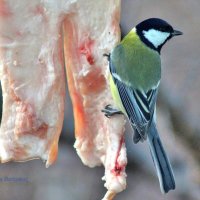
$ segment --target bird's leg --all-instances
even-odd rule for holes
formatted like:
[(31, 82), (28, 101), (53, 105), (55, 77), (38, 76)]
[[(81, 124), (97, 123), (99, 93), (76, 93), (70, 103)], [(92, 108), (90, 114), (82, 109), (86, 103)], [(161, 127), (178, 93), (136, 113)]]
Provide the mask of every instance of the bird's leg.
[(109, 118), (114, 115), (119, 114), (124, 114), (119, 110), (111, 107), (111, 105), (106, 105), (104, 109), (101, 111), (106, 114), (104, 115)]

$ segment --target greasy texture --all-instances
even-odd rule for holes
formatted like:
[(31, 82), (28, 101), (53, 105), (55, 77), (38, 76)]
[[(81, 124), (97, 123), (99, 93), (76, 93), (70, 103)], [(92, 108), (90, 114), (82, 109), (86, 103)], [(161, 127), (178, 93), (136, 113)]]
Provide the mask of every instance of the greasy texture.
[[(115, 193), (119, 192), (125, 189), (126, 185), (126, 180), (125, 167), (127, 163), (126, 152), (123, 135), (124, 129), (124, 120), (122, 116), (117, 116), (110, 119), (106, 118), (101, 111), (107, 104), (113, 104), (111, 96), (107, 77), (108, 67), (107, 59), (102, 55), (110, 52), (119, 40), (120, 35), (119, 26), (119, 20), (120, 2), (112, 0), (109, 1), (105, 0), (100, 2), (90, 1), (80, 1), (77, 5), (79, 12), (68, 16), (64, 22), (63, 27), (65, 49), (64, 47), (65, 56), (65, 60), (69, 90), (72, 100), (74, 112), (76, 141), (74, 145), (78, 154), (85, 165), (92, 167), (103, 164), (105, 167), (105, 175), (103, 179), (106, 181), (105, 186), (109, 191), (104, 199), (112, 199)], [(90, 20), (85, 20), (84, 16), (89, 15)]]
[(65, 87), (63, 51), (63, 41), (64, 43), (64, 55), (69, 89), (73, 104), (75, 123), (75, 132), (76, 138), (75, 147), (77, 152), (84, 164), (93, 167), (103, 164), (105, 168), (105, 186), (109, 191), (104, 199), (112, 199), (116, 193), (125, 189), (126, 183), (125, 167), (127, 163), (126, 150), (124, 140), (124, 126), (125, 122), (123, 116), (117, 116), (108, 120), (101, 111), (107, 104), (113, 104), (107, 80), (108, 62), (103, 53), (110, 53), (112, 49), (120, 39), (119, 21), (120, 15), (120, 0), (104, 0), (100, 1), (86, 0), (62, 0), (58, 1), (42, 0), (31, 1), (25, 0), (0, 0), (0, 50), (1, 80), (3, 92), (3, 115), (0, 132), (0, 154), (1, 162), (13, 161), (23, 161), (36, 158), (44, 159), (47, 167), (54, 162), (57, 156), (58, 142), (63, 120)]
[(23, 161), (36, 158), (40, 158), (46, 161), (46, 167), (54, 162), (57, 156), (58, 146), (58, 141), (62, 126), (64, 111), (65, 84), (62, 50), (62, 40), (59, 31), (60, 27), (58, 25), (61, 19), (60, 14), (51, 3), (41, 1), (11, 0), (0, 0), (0, 7), (0, 74), (3, 93), (3, 114), (0, 132), (0, 156), (1, 162), (6, 162), (11, 160), (18, 161)]

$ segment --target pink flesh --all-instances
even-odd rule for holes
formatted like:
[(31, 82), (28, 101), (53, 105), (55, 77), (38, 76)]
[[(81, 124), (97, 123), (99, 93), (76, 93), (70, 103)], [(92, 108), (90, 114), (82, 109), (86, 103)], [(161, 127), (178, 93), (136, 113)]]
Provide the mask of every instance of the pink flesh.
[(47, 166), (55, 161), (57, 154), (58, 142), (63, 120), (65, 88), (63, 53), (61, 27), (64, 39), (64, 52), (69, 90), (72, 99), (74, 111), (76, 140), (75, 147), (83, 163), (91, 167), (103, 164), (105, 168), (105, 187), (116, 194), (126, 188), (126, 177), (125, 168), (127, 161), (124, 140), (124, 126), (125, 122), (123, 116), (116, 116), (111, 119), (106, 118), (101, 111), (107, 104), (114, 104), (111, 97), (107, 76), (108, 70), (108, 63), (103, 54), (109, 53), (119, 40), (120, 36), (119, 24), (120, 0), (103, 0), (99, 1), (87, 0), (34, 1), (20, 0), (0, 0), (0, 52), (1, 80), (3, 91), (3, 115), (0, 132), (0, 152), (1, 162), (12, 160), (19, 161), (37, 158), (47, 160)]
[[(78, 153), (84, 164), (92, 167), (103, 164), (105, 167), (105, 174), (104, 178), (107, 189), (116, 193), (122, 191), (126, 186), (126, 180), (125, 167), (127, 163), (126, 152), (123, 136), (124, 134), (124, 120), (123, 116), (116, 116), (110, 119), (106, 118), (101, 111), (107, 104), (114, 104), (110, 92), (107, 75), (108, 71), (108, 64), (107, 59), (102, 55), (105, 53), (109, 53), (118, 41), (120, 36), (119, 27), (119, 2), (113, 0), (107, 1), (102, 1), (101, 5), (104, 9), (104, 15), (96, 10), (99, 10), (95, 2), (91, 3), (95, 12), (96, 13), (88, 12), (86, 7), (79, 7), (79, 13), (69, 15), (64, 22), (63, 31), (64, 29), (65, 59), (69, 90), (72, 100), (74, 113), (76, 141), (74, 145)], [(90, 13), (90, 21), (82, 17), (87, 13)], [(105, 2), (107, 6), (103, 6)], [(98, 31), (94, 31), (96, 27)]]
[(124, 138), (122, 135), (122, 138), (120, 140), (119, 146), (117, 150), (117, 153), (115, 159), (115, 165), (113, 169), (110, 171), (116, 175), (114, 176), (120, 176), (121, 172), (124, 171), (125, 166), (126, 168), (126, 163), (123, 164), (125, 165), (120, 164), (120, 162), (118, 161), (120, 154), (121, 148), (122, 150), (122, 146), (124, 143)]
[(0, 42), (1, 80), (3, 92), (3, 114), (0, 132), (0, 145), (1, 143), (0, 154), (1, 162), (6, 162), (11, 160), (18, 161), (22, 161), (36, 158), (40, 158), (47, 161), (47, 166), (53, 163), (56, 158), (58, 145), (56, 144), (58, 141), (62, 126), (64, 111), (65, 87), (65, 81), (62, 54), (62, 39), (59, 34), (61, 21), (60, 13), (47, 12), (46, 7), (49, 5), (42, 5), (39, 0), (31, 2), (23, 0), (19, 1), (10, 0), (4, 1), (0, 0), (0, 5)]
[(3, 17), (9, 17), (13, 14), (12, 13), (8, 6), (6, 2), (6, 0), (0, 0), (0, 16)]

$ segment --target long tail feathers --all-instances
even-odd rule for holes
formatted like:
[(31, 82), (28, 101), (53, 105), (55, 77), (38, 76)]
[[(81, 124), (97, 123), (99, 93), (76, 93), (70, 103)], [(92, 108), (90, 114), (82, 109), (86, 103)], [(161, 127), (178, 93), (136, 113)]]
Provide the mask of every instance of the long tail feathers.
[(156, 126), (154, 122), (152, 122), (152, 124), (150, 128), (150, 131), (148, 135), (148, 140), (151, 153), (154, 163), (156, 169), (160, 184), (161, 191), (164, 193), (166, 193), (170, 190), (174, 190), (175, 188), (175, 182), (174, 177), (171, 166), (168, 159), (164, 149), (163, 147), (157, 131)]

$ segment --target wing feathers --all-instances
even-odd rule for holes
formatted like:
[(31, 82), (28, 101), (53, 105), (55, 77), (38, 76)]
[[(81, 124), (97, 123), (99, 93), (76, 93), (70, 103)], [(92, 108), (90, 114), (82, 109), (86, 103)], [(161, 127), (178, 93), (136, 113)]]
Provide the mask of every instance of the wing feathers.
[(140, 111), (140, 112), (146, 120), (147, 121), (151, 120), (150, 119), (149, 105), (147, 99), (146, 95), (143, 91), (143, 93), (138, 90), (133, 90), (133, 94), (134, 96)]
[(143, 90), (135, 89), (126, 84), (122, 79), (119, 74), (118, 75), (114, 66), (111, 60), (109, 65), (111, 74), (112, 74), (113, 79), (118, 89), (119, 94), (121, 99), (121, 101), (129, 119), (130, 119), (133, 128), (137, 130), (143, 139), (145, 139), (146, 138), (147, 130), (152, 119), (154, 114), (155, 106), (157, 95), (157, 89), (153, 89), (149, 91), (146, 94)]
[[(144, 114), (144, 113), (140, 108), (138, 104), (134, 95), (134, 91), (129, 87), (127, 86), (122, 82), (116, 79), (116, 84), (123, 106), (126, 111), (128, 117), (134, 129), (137, 129), (142, 138), (146, 138), (146, 133), (147, 133), (146, 129), (148, 125), (150, 113)], [(148, 118), (146, 118), (146, 115), (148, 115)], [(139, 99), (138, 101), (140, 101)]]

